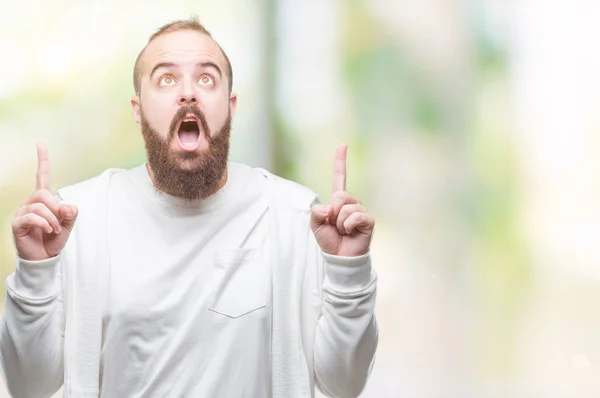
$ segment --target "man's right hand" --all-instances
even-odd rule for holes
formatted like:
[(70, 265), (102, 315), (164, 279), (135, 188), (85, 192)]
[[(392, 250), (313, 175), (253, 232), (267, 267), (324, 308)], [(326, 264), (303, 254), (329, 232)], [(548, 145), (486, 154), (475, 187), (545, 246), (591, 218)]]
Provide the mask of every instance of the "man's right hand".
[(50, 191), (50, 164), (46, 148), (38, 143), (38, 164), (36, 190), (20, 207), (12, 224), (13, 233), (16, 249), (20, 258), (30, 261), (37, 261), (52, 258), (59, 254), (65, 246), (76, 221), (78, 210), (75, 206), (60, 203)]

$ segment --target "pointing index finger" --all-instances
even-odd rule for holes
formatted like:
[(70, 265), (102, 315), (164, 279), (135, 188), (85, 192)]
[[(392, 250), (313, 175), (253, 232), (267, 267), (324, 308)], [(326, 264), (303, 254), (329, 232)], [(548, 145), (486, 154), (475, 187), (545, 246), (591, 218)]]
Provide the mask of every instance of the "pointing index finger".
[(333, 192), (342, 191), (346, 191), (346, 165), (347, 149), (348, 147), (346, 143), (341, 143), (338, 148), (335, 157), (334, 165), (333, 188)]
[(47, 151), (44, 145), (38, 142), (37, 148), (38, 164), (37, 173), (36, 190), (42, 190), (40, 189), (50, 190), (50, 163)]

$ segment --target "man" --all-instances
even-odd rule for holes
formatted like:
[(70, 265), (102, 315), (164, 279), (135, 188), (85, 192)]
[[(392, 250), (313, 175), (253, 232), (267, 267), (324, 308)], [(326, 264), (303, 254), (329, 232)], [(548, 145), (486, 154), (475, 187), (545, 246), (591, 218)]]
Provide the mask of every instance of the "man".
[(363, 390), (372, 366), (379, 335), (374, 315), (376, 276), (371, 267), (369, 248), (375, 222), (358, 200), (345, 191), (347, 147), (342, 143), (336, 154), (331, 203), (319, 204), (313, 191), (259, 169), (228, 161), (231, 122), (238, 100), (232, 92), (232, 70), (226, 54), (196, 19), (170, 22), (153, 35), (138, 57), (134, 70), (135, 95), (131, 101), (134, 117), (142, 132), (148, 155), (147, 163), (131, 170), (111, 169), (94, 178), (59, 190), (56, 196), (50, 193), (50, 162), (44, 146), (38, 146), (37, 190), (19, 208), (12, 225), (18, 258), (15, 272), (8, 277), (5, 316), (0, 338), (1, 370), (11, 394), (16, 397), (49, 397), (63, 385), (66, 397), (312, 397), (315, 386), (331, 397), (356, 397)]

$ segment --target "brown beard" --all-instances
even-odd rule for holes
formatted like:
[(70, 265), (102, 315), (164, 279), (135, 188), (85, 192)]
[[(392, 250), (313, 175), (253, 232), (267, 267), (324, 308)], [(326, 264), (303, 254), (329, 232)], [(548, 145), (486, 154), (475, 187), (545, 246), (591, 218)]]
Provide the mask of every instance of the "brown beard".
[[(152, 172), (154, 186), (159, 190), (170, 195), (190, 200), (204, 199), (216, 193), (221, 184), (227, 165), (230, 144), (231, 116), (230, 112), (220, 131), (215, 134), (211, 134), (204, 115), (198, 107), (184, 106), (175, 115), (171, 124), (169, 134), (166, 140), (162, 139), (157, 131), (150, 126), (142, 111), (141, 116), (141, 129), (147, 152), (148, 162)], [(202, 131), (200, 132), (208, 142), (208, 149), (201, 152), (174, 152), (170, 150), (170, 146), (177, 133), (176, 129), (178, 122), (191, 113), (197, 116), (201, 124)], [(181, 166), (182, 161), (186, 164), (185, 168)]]

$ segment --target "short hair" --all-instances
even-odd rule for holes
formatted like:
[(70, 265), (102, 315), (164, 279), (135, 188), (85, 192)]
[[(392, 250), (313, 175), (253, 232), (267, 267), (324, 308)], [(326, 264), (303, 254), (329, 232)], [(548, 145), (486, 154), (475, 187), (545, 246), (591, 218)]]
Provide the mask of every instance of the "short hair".
[[(176, 20), (162, 26), (153, 34), (149, 38), (146, 45), (139, 54), (135, 61), (133, 79), (135, 93), (139, 95), (141, 88), (141, 60), (147, 46), (156, 38), (165, 34), (185, 30), (192, 30), (206, 35), (214, 40), (211, 34), (199, 20), (197, 16), (193, 16), (188, 19), (182, 20)], [(222, 53), (226, 61), (227, 67), (226, 73), (228, 77), (228, 88), (230, 93), (232, 92), (233, 80), (233, 73), (231, 64), (229, 59), (222, 47), (217, 42), (217, 45)]]

